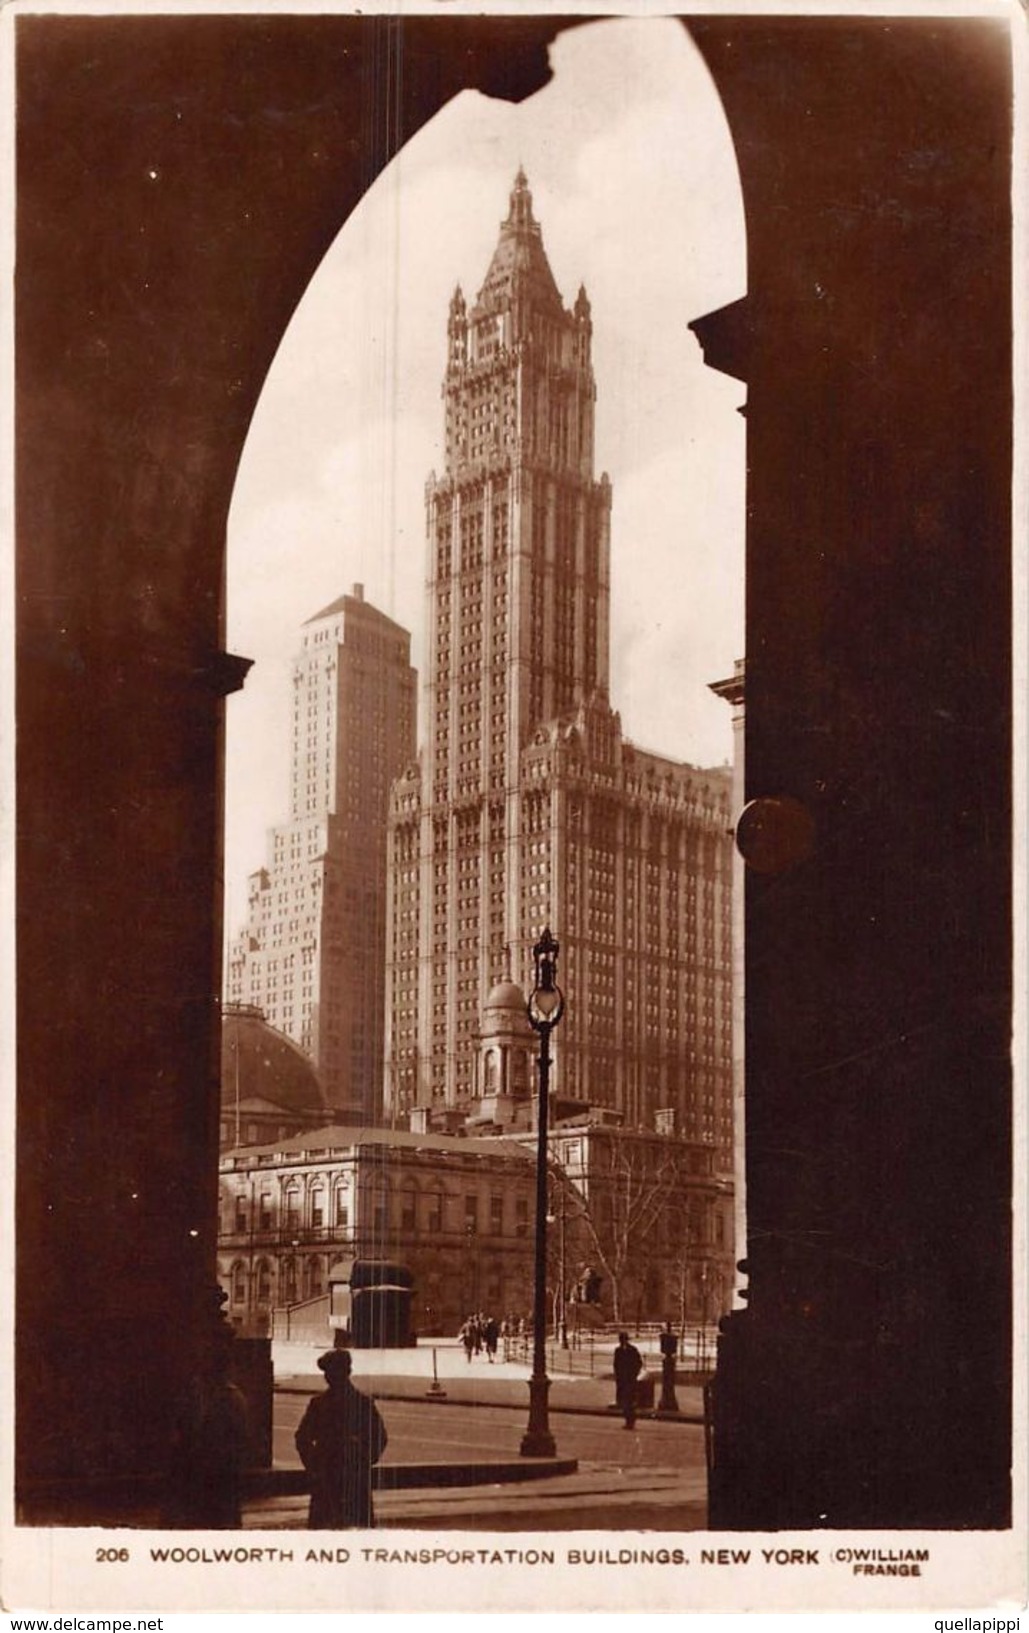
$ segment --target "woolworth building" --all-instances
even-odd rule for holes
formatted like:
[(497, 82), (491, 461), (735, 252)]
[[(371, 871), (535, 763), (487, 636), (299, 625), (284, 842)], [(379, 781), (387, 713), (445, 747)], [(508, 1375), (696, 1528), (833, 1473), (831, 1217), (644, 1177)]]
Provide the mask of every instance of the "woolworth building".
[[(729, 772), (693, 768), (628, 743), (609, 701), (610, 481), (595, 475), (591, 306), (583, 287), (567, 310), (547, 259), (525, 175), (519, 170), (486, 279), (470, 308), (459, 287), (450, 302), (445, 380), (445, 468), (427, 480), (428, 652), (421, 757), (393, 786), (390, 804), (385, 1109), (394, 1124), (444, 1128), (468, 1116), (495, 1085), (484, 1083), (479, 1034), (484, 1001), (499, 980), (528, 981), (533, 943), (548, 923), (559, 938), (567, 1013), (552, 1039), (556, 1107), (701, 1140), (727, 1154), (731, 1145), (731, 873)], [(535, 1072), (515, 1088), (514, 1100), (532, 1095)]]

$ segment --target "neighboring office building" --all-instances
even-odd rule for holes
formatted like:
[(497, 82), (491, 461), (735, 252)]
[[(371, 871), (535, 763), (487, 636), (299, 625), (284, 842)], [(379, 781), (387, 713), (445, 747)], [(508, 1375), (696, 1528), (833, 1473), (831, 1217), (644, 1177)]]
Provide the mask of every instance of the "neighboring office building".
[(595, 478), (591, 310), (584, 289), (566, 311), (548, 263), (524, 174), (519, 172), (486, 280), (470, 312), (459, 289), (451, 300), (445, 396), (446, 467), (427, 487), (429, 645), (422, 758), (395, 785), (391, 799), (385, 1103), (392, 1119), (449, 1126), (474, 1104), (481, 999), (503, 975), (529, 973), (533, 941), (548, 922), (561, 940), (560, 980), (571, 998), (553, 1042), (555, 1091), (560, 1096), (609, 1108), (634, 1126), (653, 1126), (657, 1111), (672, 1107), (680, 1133), (716, 1147), (725, 1166), (732, 1143), (730, 773), (698, 770), (629, 745), (609, 704), (609, 481)]
[(352, 595), (344, 595), (306, 622), (293, 676), (290, 819), (271, 830), (269, 864), (250, 876), (247, 921), (230, 948), (227, 988), (230, 1001), (259, 1006), (270, 1023), (298, 1043), (316, 1064), (329, 1105), (349, 1121), (374, 1123), (380, 1120), (383, 1049), (386, 865), (385, 825), (390, 783), (415, 752), (416, 676), (410, 665), (410, 635), (363, 599), (363, 587), (355, 584)]
[(454, 1332), (467, 1314), (481, 1308), (497, 1315), (529, 1313), (532, 1303), (535, 1165), (532, 1153), (511, 1141), (413, 1134), (379, 1129), (332, 1126), (255, 1149), (228, 1151), (220, 1161), (219, 1278), (227, 1295), (229, 1320), (247, 1333), (268, 1333), (273, 1309), (313, 1301), (302, 1314), (301, 1330), (310, 1331), (324, 1318), (327, 1338), (329, 1273), (340, 1259), (386, 1259), (406, 1265), (415, 1275), (412, 1323), (415, 1333)]
[[(746, 1197), (745, 1087), (745, 865), (738, 849), (733, 845), (732, 948), (732, 1057), (734, 1124), (733, 1166), (735, 1203), (734, 1249), (736, 1260), (745, 1260), (747, 1248)], [(736, 659), (732, 676), (711, 684), (709, 689), (732, 707), (734, 746), (732, 793), (733, 820), (737, 822), (745, 804), (745, 708), (746, 670), (745, 659)], [(739, 1291), (740, 1275), (734, 1275), (734, 1305), (741, 1308), (745, 1302)]]

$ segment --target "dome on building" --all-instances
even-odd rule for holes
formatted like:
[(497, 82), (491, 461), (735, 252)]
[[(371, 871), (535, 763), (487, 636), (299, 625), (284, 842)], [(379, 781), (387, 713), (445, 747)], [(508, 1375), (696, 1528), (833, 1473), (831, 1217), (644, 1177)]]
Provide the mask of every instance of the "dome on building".
[(526, 1006), (526, 999), (520, 987), (509, 978), (504, 978), (493, 987), (486, 1000), (485, 1007), (487, 1011), (498, 1009), (516, 1009), (524, 1013)]
[(223, 1111), (245, 1103), (261, 1102), (303, 1116), (325, 1110), (326, 1104), (322, 1084), (313, 1063), (294, 1042), (268, 1024), (261, 1010), (252, 1006), (227, 1004), (222, 1011), (221, 1091)]
[(504, 978), (493, 987), (486, 1000), (483, 1013), (482, 1037), (528, 1033), (532, 1030), (526, 1012), (526, 1000), (520, 987), (509, 978)]

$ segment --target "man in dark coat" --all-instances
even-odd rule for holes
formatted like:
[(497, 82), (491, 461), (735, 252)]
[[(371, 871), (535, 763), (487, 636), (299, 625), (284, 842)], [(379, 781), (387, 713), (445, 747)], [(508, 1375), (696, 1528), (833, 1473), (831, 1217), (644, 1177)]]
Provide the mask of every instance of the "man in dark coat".
[(372, 1470), (387, 1445), (387, 1433), (375, 1403), (353, 1386), (350, 1378), (352, 1361), (349, 1351), (341, 1349), (322, 1354), (317, 1363), (326, 1376), (328, 1391), (311, 1398), (295, 1436), (296, 1447), (312, 1484), (308, 1524), (310, 1529), (369, 1528), (374, 1524), (372, 1500)]
[(643, 1366), (642, 1356), (637, 1348), (630, 1342), (628, 1332), (619, 1333), (619, 1342), (614, 1354), (614, 1374), (616, 1386), (616, 1404), (623, 1414), (626, 1428), (630, 1429), (634, 1426), (636, 1411), (636, 1383)]
[(500, 1329), (496, 1320), (491, 1316), (484, 1322), (482, 1330), (484, 1346), (486, 1350), (488, 1360), (492, 1363), (497, 1354)]

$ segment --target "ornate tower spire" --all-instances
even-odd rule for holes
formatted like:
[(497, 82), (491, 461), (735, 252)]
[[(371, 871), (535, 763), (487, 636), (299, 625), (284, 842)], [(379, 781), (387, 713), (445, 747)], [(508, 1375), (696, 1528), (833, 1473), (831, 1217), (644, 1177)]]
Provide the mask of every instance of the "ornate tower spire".
[(528, 186), (528, 182), (523, 168), (519, 166), (510, 198), (509, 214), (506, 225), (518, 228), (534, 228), (539, 233), (539, 225), (535, 223), (532, 212), (532, 196)]

